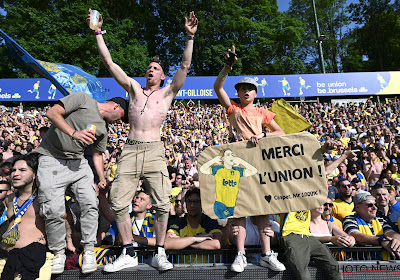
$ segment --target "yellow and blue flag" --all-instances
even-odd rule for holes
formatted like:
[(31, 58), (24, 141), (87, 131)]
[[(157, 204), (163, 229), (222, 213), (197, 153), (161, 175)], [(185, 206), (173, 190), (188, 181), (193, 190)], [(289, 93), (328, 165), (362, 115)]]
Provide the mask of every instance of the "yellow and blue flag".
[(65, 64), (48, 62), (37, 60), (32, 56), (9, 36), (0, 29), (0, 36), (4, 39), (7, 46), (12, 55), (22, 64), (30, 68), (45, 78), (51, 81), (64, 96), (78, 92), (84, 92), (99, 102), (106, 102), (108, 90), (104, 89), (98, 78), (92, 75), (87, 73), (77, 66)]

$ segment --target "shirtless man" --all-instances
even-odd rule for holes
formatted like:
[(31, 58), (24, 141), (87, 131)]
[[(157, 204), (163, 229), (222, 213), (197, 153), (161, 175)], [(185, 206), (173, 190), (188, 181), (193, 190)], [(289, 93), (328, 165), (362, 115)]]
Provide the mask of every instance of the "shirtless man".
[[(172, 101), (184, 83), (191, 61), (195, 33), (199, 22), (192, 11), (189, 18), (185, 18), (185, 30), (187, 34), (187, 38), (181, 66), (177, 71), (171, 83), (160, 89), (164, 82), (165, 75), (162, 61), (155, 57), (147, 67), (146, 76), (146, 85), (143, 89), (140, 84), (128, 76), (112, 59), (103, 38), (101, 28), (103, 21), (101, 15), (98, 27), (95, 31), (95, 36), (102, 61), (117, 82), (129, 93), (130, 103), (129, 111), (130, 131), (120, 159), (111, 192), (111, 203), (116, 219), (118, 228), (123, 244), (123, 251), (119, 258), (111, 265), (104, 270), (110, 272), (118, 271), (125, 268), (137, 266), (138, 262), (137, 255), (133, 247), (132, 226), (128, 211), (128, 206), (134, 196), (139, 178), (143, 175), (144, 181), (144, 186), (154, 199), (153, 207), (156, 211), (154, 225), (156, 236), (156, 253), (152, 260), (151, 265), (160, 270), (168, 270), (173, 268), (172, 264), (167, 260), (164, 248), (168, 216), (170, 206), (169, 197), (172, 190), (164, 157), (164, 151), (160, 136), (160, 128), (170, 107)], [(90, 23), (90, 10), (86, 21)]]
[(11, 193), (11, 184), (9, 181), (3, 180), (0, 176), (0, 236), (7, 230), (9, 223), (8, 219), (7, 218), (7, 208), (5, 200), (8, 194)]
[[(16, 192), (6, 197), (7, 216), (10, 221), (7, 232), (2, 237), (1, 248), (8, 251), (8, 258), (1, 276), (2, 279), (11, 279), (7, 277), (13, 279), (14, 273), (19, 273), (23, 279), (35, 279), (39, 277), (39, 270), (45, 264), (46, 258), (46, 250), (45, 227), (44, 222), (39, 213), (39, 203), (37, 197), (37, 189), (35, 185), (36, 173), (38, 165), (37, 154), (32, 153), (18, 158), (13, 162), (12, 173), (12, 184)], [(20, 221), (16, 227), (15, 225), (19, 219), (19, 214), (14, 213), (15, 203), (22, 209), (27, 205), (25, 212), (21, 217)], [(15, 235), (7, 233), (16, 229), (19, 231), (19, 238), (14, 238)], [(38, 268), (32, 272), (32, 267)], [(18, 271), (15, 270), (20, 267)]]
[(383, 169), (383, 163), (379, 161), (374, 148), (371, 147), (367, 149), (367, 150), (369, 161), (369, 162), (364, 165), (364, 173), (369, 185), (369, 186), (374, 185), (379, 181), (379, 178), (381, 173)]

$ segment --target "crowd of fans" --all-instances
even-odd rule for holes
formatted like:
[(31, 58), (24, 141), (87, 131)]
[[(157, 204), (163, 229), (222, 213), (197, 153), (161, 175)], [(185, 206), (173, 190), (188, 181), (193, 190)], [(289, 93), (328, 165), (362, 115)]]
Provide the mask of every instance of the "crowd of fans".
[[(311, 211), (310, 231), (319, 241), (345, 247), (351, 247), (358, 243), (383, 246), (392, 256), (400, 256), (400, 237), (399, 233), (400, 205), (397, 199), (399, 195), (400, 176), (398, 165), (400, 158), (400, 103), (395, 99), (382, 104), (369, 100), (363, 103), (349, 103), (341, 105), (326, 103), (299, 103), (293, 107), (312, 125), (308, 131), (316, 137), (322, 146), (329, 147), (324, 154), (329, 194), (325, 204)], [(200, 249), (219, 249), (234, 243), (235, 225), (231, 225), (229, 220), (213, 220), (202, 214), (198, 177), (197, 157), (206, 147), (235, 141), (235, 132), (230, 129), (225, 109), (220, 105), (204, 105), (190, 101), (185, 104), (176, 100), (169, 112), (160, 132), (165, 151), (165, 158), (173, 188), (170, 199), (171, 209), (165, 249), (181, 249), (189, 247)], [(12, 181), (13, 159), (35, 151), (51, 123), (45, 116), (49, 107), (25, 110), (18, 106), (1, 111), (0, 128), (0, 179), (1, 223), (5, 222), (5, 195), (13, 192)], [(98, 254), (104, 257), (98, 259), (99, 266), (112, 261), (113, 255), (107, 253), (111, 245), (118, 245), (118, 233), (113, 215), (108, 204), (108, 192), (112, 185), (121, 153), (128, 135), (129, 124), (121, 122), (109, 125), (108, 146), (104, 155), (104, 169), (108, 183), (107, 188), (98, 190), (100, 209), (98, 236)], [(138, 183), (138, 191), (132, 202), (131, 215), (135, 241), (138, 246), (155, 244), (151, 211), (152, 198)], [(66, 192), (66, 206), (67, 248), (70, 252), (68, 267), (77, 269), (81, 260), (79, 205), (72, 195)], [(248, 218), (246, 245), (259, 245), (252, 220)], [(276, 237), (279, 231), (279, 219), (271, 219), (271, 229), (266, 233), (272, 237), (272, 244), (276, 244)], [(193, 256), (185, 256), (181, 261), (187, 263), (193, 261)], [(376, 258), (384, 259), (389, 256), (376, 254)], [(256, 105), (268, 108), (270, 103)]]

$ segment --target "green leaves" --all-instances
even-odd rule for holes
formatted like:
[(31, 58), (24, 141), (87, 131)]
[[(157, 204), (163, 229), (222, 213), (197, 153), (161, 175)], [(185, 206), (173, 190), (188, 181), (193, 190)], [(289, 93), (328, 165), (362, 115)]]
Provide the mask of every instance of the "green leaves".
[(349, 32), (347, 36), (350, 42), (347, 48), (347, 52), (345, 56), (344, 67), (345, 71), (383, 71), (398, 70), (400, 61), (400, 39), (399, 35), (400, 29), (400, 18), (399, 7), (396, 3), (391, 4), (392, 1), (386, 0), (360, 0), (358, 4), (353, 4), (349, 6), (349, 11), (351, 20), (362, 25)]
[[(192, 66), (189, 70), (189, 75), (217, 75), (223, 64), (223, 58), (228, 48), (234, 44), (240, 59), (230, 74), (238, 75), (314, 73), (319, 71), (314, 21), (310, 0), (292, 0), (289, 12), (283, 13), (278, 11), (277, 0), (250, 0), (246, 1), (232, 0), (174, 0), (134, 1), (120, 0), (87, 2), (59, 0), (46, 1), (32, 0), (2, 0), (0, 6), (6, 11), (6, 15), (0, 15), (0, 27), (36, 58), (44, 61), (73, 64), (98, 77), (110, 77), (98, 54), (94, 35), (85, 22), (88, 8), (99, 10), (104, 19), (103, 29), (107, 31), (104, 38), (114, 60), (131, 76), (143, 76), (147, 65), (153, 55), (159, 55), (170, 67), (169, 75), (173, 75), (181, 61), (185, 44), (184, 19), (193, 9), (200, 22), (195, 39)], [(400, 60), (400, 40), (398, 35), (400, 30), (399, 6), (398, 1), (380, 0), (360, 0), (358, 4), (351, 4), (346, 11), (346, 0), (315, 0), (321, 33), (328, 37), (322, 44), (327, 72), (393, 70), (397, 70)], [(37, 75), (27, 69), (21, 67), (9, 54), (3, 45), (0, 49), (0, 73), (2, 78), (19, 77), (33, 77)], [(351, 22), (357, 23), (352, 30), (348, 27)]]

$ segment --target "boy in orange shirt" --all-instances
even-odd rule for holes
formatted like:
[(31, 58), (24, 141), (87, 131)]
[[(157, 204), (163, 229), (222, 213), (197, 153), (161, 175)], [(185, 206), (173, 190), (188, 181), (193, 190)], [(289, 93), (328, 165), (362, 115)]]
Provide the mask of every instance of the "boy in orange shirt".
[[(258, 84), (252, 77), (246, 77), (242, 79), (235, 85), (240, 101), (240, 105), (231, 100), (223, 87), (226, 78), (233, 65), (237, 62), (234, 45), (229, 49), (225, 57), (225, 64), (215, 81), (214, 88), (220, 102), (227, 110), (231, 126), (236, 130), (238, 139), (251, 141), (253, 145), (258, 145), (258, 140), (264, 137), (284, 135), (285, 134), (281, 127), (274, 121), (275, 114), (263, 108), (254, 107), (254, 101), (257, 94), (257, 88)], [(260, 265), (276, 271), (283, 271), (287, 268), (277, 260), (277, 254), (272, 251), (270, 247), (270, 237), (265, 234), (265, 229), (270, 226), (268, 215), (256, 216), (256, 222), (260, 235), (262, 251), (262, 255), (260, 259)], [(247, 260), (245, 256), (245, 251), (244, 244), (246, 233), (246, 219), (244, 217), (234, 219), (234, 223), (239, 229), (236, 233), (236, 242), (238, 253), (234, 261), (231, 266), (231, 270), (237, 272), (242, 272), (247, 265)], [(263, 132), (263, 126), (267, 126), (271, 132), (267, 133)]]

